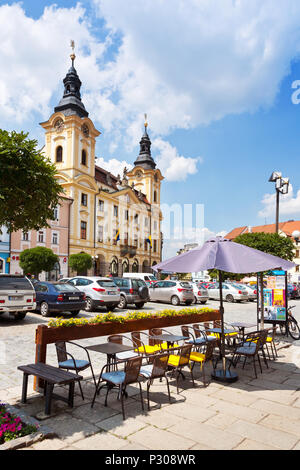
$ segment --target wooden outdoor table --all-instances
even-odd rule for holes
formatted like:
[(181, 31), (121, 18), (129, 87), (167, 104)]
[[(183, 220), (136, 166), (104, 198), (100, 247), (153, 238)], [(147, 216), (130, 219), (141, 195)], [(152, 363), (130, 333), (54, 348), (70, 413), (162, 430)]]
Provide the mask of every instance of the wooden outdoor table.
[(107, 371), (111, 371), (111, 362), (115, 362), (117, 353), (129, 351), (134, 349), (134, 346), (127, 345), (111, 342), (106, 342), (108, 343), (103, 343), (86, 347), (86, 349), (93, 351), (102, 353), (107, 355), (107, 362), (108, 366)]
[[(75, 381), (82, 380), (82, 376), (69, 372), (63, 370), (43, 363), (36, 363), (20, 366), (18, 366), (18, 370), (22, 370), (23, 374), (22, 397), (21, 399), (22, 403), (26, 403), (27, 398), (28, 376), (32, 375), (45, 381), (45, 414), (50, 416), (51, 410), (51, 405), (52, 397), (67, 402), (70, 407), (73, 407), (74, 399), (74, 389)], [(69, 393), (67, 399), (59, 395), (53, 393), (54, 385), (65, 385), (69, 384)]]

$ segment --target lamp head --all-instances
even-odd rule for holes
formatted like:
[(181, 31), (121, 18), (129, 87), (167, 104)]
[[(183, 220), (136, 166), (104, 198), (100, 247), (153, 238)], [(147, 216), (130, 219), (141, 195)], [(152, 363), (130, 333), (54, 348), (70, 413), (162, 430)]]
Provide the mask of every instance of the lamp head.
[(277, 179), (281, 178), (282, 174), (281, 172), (276, 171), (272, 173), (268, 181), (271, 182), (276, 182)]

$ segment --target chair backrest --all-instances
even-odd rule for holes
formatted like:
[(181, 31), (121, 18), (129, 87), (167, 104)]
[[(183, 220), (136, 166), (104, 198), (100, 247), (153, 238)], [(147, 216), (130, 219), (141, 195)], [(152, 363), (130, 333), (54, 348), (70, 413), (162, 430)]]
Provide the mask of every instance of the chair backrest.
[(131, 337), (134, 344), (138, 349), (140, 347), (144, 344), (142, 344), (140, 332), (134, 331), (135, 332), (131, 332)]
[(257, 354), (262, 344), (262, 340), (263, 336), (262, 333), (264, 330), (260, 330), (262, 331), (257, 331), (251, 332), (246, 336), (245, 341), (246, 343), (249, 342), (256, 346), (254, 352), (253, 350), (253, 355)]
[(137, 382), (138, 380), (139, 375), (142, 362), (142, 356), (138, 356), (127, 360), (125, 366), (125, 375), (124, 384), (129, 384)]
[(185, 345), (181, 347), (179, 351), (180, 356), (178, 366), (183, 366), (189, 363), (190, 357), (191, 352), (193, 345)]
[(121, 335), (110, 335), (107, 340), (109, 341), (107, 342), (111, 342), (119, 344), (123, 344), (123, 336)]
[(202, 337), (201, 336), (201, 332), (199, 324), (193, 324), (194, 333), (196, 338)]
[(221, 321), (219, 320), (214, 320), (213, 323), (213, 327), (216, 328), (221, 328)]
[(161, 341), (160, 341), (156, 339), (151, 338), (151, 336), (161, 335), (162, 333), (162, 328), (152, 328), (149, 332), (150, 337), (149, 338), (149, 345), (154, 345), (161, 344)]
[(212, 360), (214, 349), (216, 345), (216, 342), (214, 341), (209, 341), (206, 343), (205, 350), (205, 357), (204, 362), (208, 362), (208, 361)]
[(164, 354), (159, 354), (153, 357), (152, 365), (153, 363), (153, 365), (151, 377), (150, 379), (159, 378), (164, 376), (167, 369), (168, 363), (169, 354), (167, 353), (162, 353)]
[(67, 357), (66, 347), (66, 343), (63, 341), (59, 341), (55, 343), (56, 350), (58, 362), (63, 362), (67, 360), (68, 356)]
[(188, 339), (191, 335), (192, 337), (190, 330), (190, 328), (186, 325), (182, 325), (181, 328), (182, 336), (188, 337)]
[(269, 335), (269, 329), (264, 329), (260, 331), (260, 345), (262, 346), (266, 343), (268, 335)]

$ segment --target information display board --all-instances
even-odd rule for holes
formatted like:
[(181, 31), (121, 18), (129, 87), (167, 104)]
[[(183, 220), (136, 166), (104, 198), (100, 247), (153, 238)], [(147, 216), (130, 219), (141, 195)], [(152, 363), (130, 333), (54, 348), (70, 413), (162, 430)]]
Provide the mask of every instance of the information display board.
[(287, 289), (286, 273), (283, 271), (273, 271), (268, 274), (266, 281), (266, 284), (263, 290), (264, 310), (264, 321), (269, 322), (275, 323), (286, 322), (287, 316)]

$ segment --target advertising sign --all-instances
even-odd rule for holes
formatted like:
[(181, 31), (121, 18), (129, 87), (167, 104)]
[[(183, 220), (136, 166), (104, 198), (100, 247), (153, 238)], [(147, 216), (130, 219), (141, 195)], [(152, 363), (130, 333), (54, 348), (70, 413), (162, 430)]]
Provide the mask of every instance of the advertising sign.
[(285, 275), (278, 274), (276, 275), (272, 275), (268, 277), (267, 282), (266, 288), (264, 290), (264, 320), (282, 321), (286, 321), (286, 300), (285, 279)]

